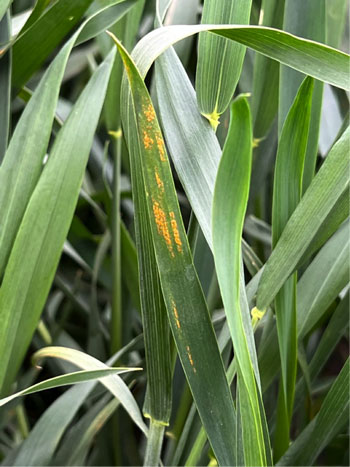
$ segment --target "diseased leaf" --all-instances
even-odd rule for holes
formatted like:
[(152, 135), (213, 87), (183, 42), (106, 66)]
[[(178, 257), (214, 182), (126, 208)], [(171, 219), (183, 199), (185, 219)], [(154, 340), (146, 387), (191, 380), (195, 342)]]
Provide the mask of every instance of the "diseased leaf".
[[(133, 62), (121, 44), (115, 39), (127, 72), (131, 94), (126, 81), (122, 89), (123, 125), (131, 158), (135, 161), (140, 159), (143, 177), (140, 181), (144, 185), (147, 198), (147, 207), (155, 252), (163, 294), (173, 334), (184, 370), (200, 415), (217, 458), (222, 464), (231, 464), (235, 463), (234, 448), (234, 434), (233, 430), (235, 418), (232, 400), (219, 351), (201, 287), (193, 265), (192, 259), (177, 200), (163, 139), (151, 101), (144, 83)], [(218, 427), (214, 422), (219, 418), (221, 422)], [(201, 345), (204, 338), (206, 345)]]

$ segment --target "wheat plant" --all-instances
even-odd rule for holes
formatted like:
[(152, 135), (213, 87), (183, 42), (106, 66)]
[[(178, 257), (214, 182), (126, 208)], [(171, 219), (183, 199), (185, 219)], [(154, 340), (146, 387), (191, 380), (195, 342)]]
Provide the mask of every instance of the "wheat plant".
[(0, 463), (5, 466), (179, 465), (269, 466), (349, 465), (349, 155), (349, 33), (347, 0), (0, 0)]

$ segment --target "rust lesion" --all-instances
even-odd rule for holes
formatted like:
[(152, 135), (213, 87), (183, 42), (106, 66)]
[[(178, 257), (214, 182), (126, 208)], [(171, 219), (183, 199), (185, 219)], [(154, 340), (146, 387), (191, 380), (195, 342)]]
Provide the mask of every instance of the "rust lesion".
[(143, 111), (144, 115), (149, 123), (153, 121), (154, 120), (156, 116), (153, 106), (149, 103), (148, 105), (143, 107)]
[(143, 133), (143, 141), (144, 147), (147, 151), (147, 149), (151, 149), (154, 143), (154, 141), (152, 137), (144, 130)]
[(175, 220), (175, 216), (174, 212), (170, 212), (171, 224), (173, 234), (175, 243), (176, 243), (177, 249), (181, 254), (182, 252), (182, 243), (179, 232), (176, 219)]
[(195, 368), (193, 359), (191, 354), (190, 347), (188, 346), (186, 346), (186, 350), (189, 361), (192, 368), (194, 372), (195, 374), (196, 372), (196, 368)]
[(164, 184), (157, 170), (157, 168), (155, 168), (155, 173), (154, 171), (156, 182), (158, 187), (161, 192), (164, 192)]
[(179, 317), (176, 306), (174, 301), (172, 299), (172, 308), (175, 319), (176, 325), (178, 329), (181, 329), (181, 325), (180, 322)]
[(163, 163), (164, 162), (166, 161), (165, 148), (164, 141), (161, 135), (159, 134), (155, 134), (157, 146), (159, 153), (160, 159)]
[(165, 213), (164, 212), (160, 205), (157, 201), (153, 201), (153, 211), (155, 220), (157, 227), (158, 232), (164, 239), (170, 253), (173, 258), (174, 256), (173, 247), (171, 237), (169, 231)]

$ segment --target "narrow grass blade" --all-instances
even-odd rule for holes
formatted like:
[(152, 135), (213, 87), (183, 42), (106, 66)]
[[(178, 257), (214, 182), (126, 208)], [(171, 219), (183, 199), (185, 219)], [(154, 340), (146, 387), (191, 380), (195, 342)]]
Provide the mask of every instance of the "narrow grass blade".
[(79, 383), (83, 383), (91, 380), (98, 379), (114, 374), (121, 374), (129, 371), (141, 370), (141, 368), (105, 368), (107, 369), (92, 370), (86, 370), (70, 373), (45, 380), (25, 389), (0, 400), (0, 407), (17, 398), (45, 390)]
[[(189, 199), (193, 210), (196, 216), (210, 248), (212, 248), (211, 223), (212, 200), (214, 189), (215, 177), (221, 155), (221, 150), (217, 138), (206, 121), (201, 116), (198, 110), (194, 90), (178, 58), (173, 50), (169, 50), (159, 58), (156, 64), (156, 82), (158, 98), (158, 102), (167, 143), (177, 172)], [(253, 333), (249, 332), (250, 320), (249, 310), (246, 298), (244, 278), (241, 274), (240, 279), (240, 297), (244, 321), (248, 323), (246, 329), (249, 347), (257, 381), (260, 385), (257, 361), (255, 351)], [(249, 246), (243, 240), (243, 257), (252, 259)], [(176, 108), (172, 103), (177, 102)]]
[[(265, 57), (263, 55), (257, 54), (255, 58), (254, 67), (252, 102), (252, 110), (254, 134), (254, 138), (260, 138), (266, 135), (271, 126), (274, 119), (277, 113), (278, 107), (279, 71), (279, 64), (275, 61)], [(275, 28), (282, 29), (283, 23), (284, 8), (285, 0), (262, 0), (261, 9), (263, 13), (261, 25)]]
[[(14, 87), (19, 88), (24, 85), (32, 75), (42, 64), (67, 35), (83, 18), (85, 13), (93, 0), (84, 0), (77, 2), (72, 2), (69, 0), (60, 0), (50, 5), (36, 22), (22, 33), (20, 33), (13, 46), (13, 70), (12, 83)], [(89, 16), (88, 20), (84, 22), (85, 27), (82, 31), (81, 35), (78, 39), (79, 44), (95, 36), (113, 23), (127, 11), (133, 4), (134, 0), (108, 0), (96, 12)], [(126, 2), (126, 6), (116, 4)], [(33, 49), (37, 52), (34, 54), (30, 53)], [(54, 33), (51, 32), (54, 24)]]
[(73, 43), (69, 42), (62, 50), (47, 70), (26, 107), (17, 125), (11, 140), (3, 162), (0, 168), (0, 215), (2, 220), (0, 230), (0, 276), (2, 276), (18, 229), (30, 197), (39, 177), (43, 167), (43, 161), (49, 140), (60, 86), (64, 71)]
[(277, 465), (281, 466), (300, 465), (311, 465), (316, 461), (317, 457), (327, 445), (343, 428), (349, 420), (349, 387), (350, 375), (349, 371), (350, 367), (348, 359), (339, 374), (328, 393), (317, 415), (297, 438)]
[[(76, 386), (68, 390), (52, 403), (46, 411), (41, 416), (31, 431), (29, 435), (23, 442), (20, 447), (19, 451), (15, 458), (13, 465), (18, 466), (45, 466), (50, 465), (55, 451), (65, 431), (94, 387), (94, 382), (91, 382)], [(51, 422), (55, 419), (55, 423)]]
[[(117, 21), (122, 19), (137, 2), (139, 0), (110, 0), (97, 3), (97, 7), (94, 8), (94, 14), (91, 15), (91, 19), (84, 28), (77, 41), (77, 45), (87, 41), (92, 38), (94, 38), (98, 33), (96, 32), (103, 32)], [(99, 7), (99, 3), (104, 5)]]
[[(140, 158), (147, 199), (147, 208), (150, 221), (155, 252), (163, 293), (169, 320), (182, 364), (201, 418), (218, 461), (223, 464), (230, 465), (235, 463), (233, 431), (235, 416), (232, 400), (219, 351), (202, 291), (193, 264), (183, 224), (164, 144), (155, 113), (146, 88), (133, 62), (117, 40), (115, 40), (124, 62), (130, 83), (131, 96), (126, 82), (123, 88), (122, 107), (126, 113), (122, 118), (130, 153), (132, 159)], [(220, 426), (215, 423), (216, 419), (221, 421)], [(205, 338), (206, 346), (201, 345)]]
[(348, 55), (340, 51), (316, 42), (300, 38), (291, 34), (273, 28), (253, 26), (200, 25), (191, 26), (183, 25), (181, 26), (170, 26), (157, 29), (148, 34), (138, 43), (133, 52), (133, 57), (139, 68), (141, 76), (145, 75), (156, 58), (164, 51), (176, 42), (199, 32), (210, 31), (245, 45), (264, 55), (299, 71), (322, 81), (347, 90), (350, 89), (350, 85), (348, 77), (349, 59)]
[[(326, 8), (325, 4), (326, 0), (320, 0), (316, 2), (305, 2), (302, 0), (286, 0), (283, 29), (298, 36), (302, 35), (303, 37), (323, 43), (326, 43)], [(317, 155), (323, 92), (323, 84), (317, 80), (314, 86), (309, 135), (308, 140), (303, 179), (303, 192), (310, 184), (315, 172)], [(304, 78), (303, 75), (285, 66), (281, 66), (280, 77), (279, 104), (279, 131), (281, 131), (284, 121), (297, 93), (299, 87)]]
[[(266, 452), (256, 383), (241, 311), (239, 285), (240, 281), (241, 241), (245, 212), (248, 199), (252, 152), (252, 128), (250, 111), (246, 97), (238, 97), (231, 106), (231, 123), (219, 167), (215, 187), (213, 206), (213, 237), (214, 257), (218, 279), (238, 365), (238, 382), (240, 397), (240, 405), (245, 461), (246, 465), (267, 465)], [(227, 186), (235, 187), (235, 196), (227, 196)]]
[(6, 12), (6, 11), (12, 2), (12, 0), (0, 0), (0, 20), (2, 19)]
[(326, 15), (327, 37), (327, 42), (330, 46), (338, 48), (343, 34), (346, 20), (346, 13), (348, 5), (347, 0), (326, 0)]
[[(86, 20), (62, 49), (48, 68), (23, 112), (12, 137), (2, 165), (0, 169), (0, 217), (4, 219), (0, 226), (0, 277), (2, 276), (20, 223), (30, 197), (43, 168), (43, 162), (51, 132), (60, 85), (70, 52), (77, 41), (82, 42), (83, 38), (90, 38), (93, 34), (99, 34), (101, 26), (97, 20), (101, 16), (105, 15), (105, 10), (111, 13), (108, 7), (104, 7), (93, 14)], [(114, 18), (115, 20), (121, 12), (119, 9)], [(84, 32), (87, 27), (89, 34), (84, 36)]]
[(340, 197), (322, 224), (319, 228), (308, 249), (302, 259), (302, 263), (312, 256), (319, 248), (323, 246), (326, 241), (337, 231), (340, 226), (349, 216), (350, 212), (349, 193), (349, 189), (347, 188)]
[[(336, 308), (325, 330), (314, 354), (309, 364), (309, 371), (311, 384), (315, 380), (326, 364), (337, 345), (347, 331), (349, 325), (348, 321), (349, 299), (349, 291), (344, 298), (340, 302)], [(306, 383), (304, 378), (300, 378), (296, 387), (295, 404), (300, 406), (304, 399), (304, 395), (306, 387)]]
[[(95, 380), (82, 385), (76, 386), (69, 389), (51, 404), (47, 410), (41, 416), (31, 431), (28, 437), (22, 444), (16, 456), (14, 465), (46, 466), (51, 464), (56, 449), (65, 431), (79, 410), (98, 383)], [(139, 336), (133, 340), (122, 349), (114, 356), (105, 363), (107, 367), (113, 365), (114, 361), (119, 359), (126, 353), (134, 348), (136, 342), (140, 342)], [(53, 425), (52, 420), (56, 421)], [(105, 369), (99, 367), (98, 369)]]
[(31, 12), (29, 17), (25, 23), (25, 24), (21, 30), (21, 34), (22, 33), (30, 27), (38, 20), (45, 10), (49, 5), (52, 0), (37, 0)]
[(264, 268), (257, 294), (257, 307), (261, 310), (266, 308), (272, 301), (286, 280), (296, 267), (300, 259), (307, 249), (314, 235), (337, 201), (349, 185), (349, 167), (350, 161), (346, 156), (349, 146), (350, 128), (348, 128), (334, 146), (303, 197), (301, 201), (289, 220), (276, 246)]
[(349, 263), (348, 259), (350, 242), (350, 224), (347, 220), (333, 236), (323, 247), (306, 270), (298, 283), (298, 299), (297, 303), (298, 317), (298, 329), (300, 339), (304, 338), (313, 327), (322, 317), (326, 310), (341, 291), (347, 284), (349, 280)]
[[(0, 354), (3, 355), (0, 368), (0, 385), (4, 390), (14, 377), (29, 344), (50, 289), (63, 246), (73, 215), (91, 146), (105, 94), (114, 54), (112, 52), (94, 74), (82, 93), (56, 139), (47, 163), (30, 199), (13, 246), (0, 291)], [(79, 157), (73, 156), (79, 153)]]
[(108, 421), (120, 404), (118, 400), (114, 398), (107, 403), (105, 396), (101, 400), (94, 404), (91, 408), (67, 434), (53, 462), (54, 465), (77, 466), (86, 464), (86, 459), (96, 436)]
[[(12, 59), (12, 51), (8, 50), (3, 57), (0, 56), (0, 99), (1, 103), (0, 110), (0, 165), (2, 161), (7, 148), (10, 125), (10, 99), (11, 81)], [(10, 14), (9, 10), (0, 21), (0, 46), (8, 41), (11, 33), (10, 28)]]
[[(34, 362), (39, 361), (43, 358), (56, 358), (68, 361), (80, 368), (86, 370), (107, 369), (107, 365), (89, 355), (71, 348), (59, 347), (45, 347), (36, 352), (33, 357)], [(127, 386), (119, 376), (114, 375), (101, 379), (100, 382), (116, 397), (139, 428), (147, 435), (148, 430), (144, 423), (138, 406), (132, 394)]]
[[(12, 80), (13, 86), (19, 88), (23, 86), (34, 72), (35, 72), (54, 49), (81, 19), (85, 12), (92, 2), (92, 0), (83, 0), (79, 2), (72, 2), (69, 0), (60, 0), (49, 7), (37, 22), (22, 34), (18, 38), (13, 46), (13, 73)], [(31, 53), (35, 49), (35, 54)], [(55, 25), (53, 34), (53, 25)]]
[[(231, 100), (238, 82), (243, 64), (245, 52), (245, 47), (237, 43), (233, 43), (227, 39), (206, 33), (201, 33), (199, 38), (197, 67), (196, 78), (196, 88), (199, 107), (202, 114), (207, 118), (215, 130), (219, 122), (219, 115), (225, 111)], [(251, 0), (223, 0), (219, 2), (212, 0), (205, 0), (204, 3), (201, 22), (204, 24), (249, 24), (251, 5)]]
[[(272, 234), (273, 248), (275, 247), (290, 217), (300, 202), (304, 167), (309, 131), (314, 83), (311, 78), (306, 78), (300, 87), (283, 127), (277, 153), (275, 166), (272, 217)], [(279, 459), (289, 446), (289, 439), (290, 425), (292, 416), (297, 365), (297, 322), (296, 299), (296, 287), (297, 277), (296, 273), (285, 282), (275, 298), (275, 308), (281, 363), (282, 377), (279, 395), (279, 406), (277, 416), (277, 423), (274, 447), (274, 459)]]

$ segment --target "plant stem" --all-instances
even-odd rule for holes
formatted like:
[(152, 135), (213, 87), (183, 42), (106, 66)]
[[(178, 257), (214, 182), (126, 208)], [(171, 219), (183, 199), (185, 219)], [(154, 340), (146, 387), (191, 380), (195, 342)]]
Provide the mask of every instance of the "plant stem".
[(164, 433), (165, 429), (165, 425), (151, 419), (150, 424), (150, 429), (147, 444), (145, 458), (144, 462), (144, 466), (158, 466), (160, 461), (160, 455), (163, 442)]

